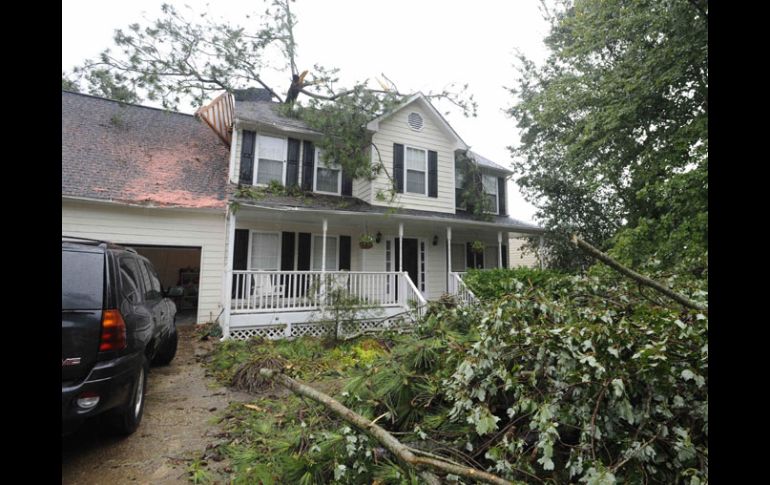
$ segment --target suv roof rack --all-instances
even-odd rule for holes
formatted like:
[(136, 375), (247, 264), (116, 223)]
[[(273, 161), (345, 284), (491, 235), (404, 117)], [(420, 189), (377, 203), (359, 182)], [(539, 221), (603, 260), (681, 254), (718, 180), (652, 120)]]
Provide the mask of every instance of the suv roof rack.
[(87, 238), (75, 236), (61, 235), (62, 239), (69, 239), (79, 241), (89, 242), (93, 243), (97, 243), (98, 246), (108, 248), (118, 248), (126, 250), (135, 254), (137, 254), (135, 249), (119, 245), (110, 241), (103, 240), (91, 238)]

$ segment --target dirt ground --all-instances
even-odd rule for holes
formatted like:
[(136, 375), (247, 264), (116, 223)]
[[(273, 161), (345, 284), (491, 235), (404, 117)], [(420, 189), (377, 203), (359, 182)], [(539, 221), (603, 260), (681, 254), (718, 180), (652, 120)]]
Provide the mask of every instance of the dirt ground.
[[(193, 458), (201, 458), (207, 446), (218, 441), (216, 435), (221, 431), (215, 420), (231, 401), (249, 401), (250, 395), (231, 391), (216, 384), (213, 378), (206, 377), (204, 369), (196, 359), (210, 350), (212, 342), (201, 342), (193, 337), (194, 325), (179, 326), (179, 345), (177, 355), (169, 366), (150, 368), (143, 421), (137, 431), (129, 437), (117, 438), (103, 433), (98, 419), (86, 424), (74, 434), (62, 439), (62, 484), (98, 484), (113, 485), (125, 483), (152, 484), (188, 484), (187, 468)], [(227, 466), (226, 461), (207, 460), (209, 469), (220, 470)]]

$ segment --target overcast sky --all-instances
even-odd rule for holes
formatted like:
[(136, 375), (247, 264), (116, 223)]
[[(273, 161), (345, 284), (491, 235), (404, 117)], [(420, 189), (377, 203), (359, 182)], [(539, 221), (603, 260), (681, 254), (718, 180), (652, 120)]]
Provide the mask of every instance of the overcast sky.
[[(299, 70), (311, 69), (314, 64), (340, 68), (341, 81), (372, 79), (382, 73), (394, 81), (402, 92), (440, 90), (449, 83), (466, 84), (478, 103), (478, 117), (465, 118), (456, 112), (449, 113), (447, 120), (474, 151), (505, 166), (510, 166), (512, 158), (506, 147), (519, 144), (519, 135), (514, 121), (502, 112), (513, 103), (513, 96), (504, 88), (515, 86), (514, 54), (517, 49), (538, 63), (546, 57), (543, 41), (548, 29), (538, 9), (539, 2), (535, 0), (498, 1), (494, 0), (455, 1), (447, 0), (299, 0), (292, 6), (299, 22), (295, 30), (298, 47), (297, 63)], [(62, 5), (62, 70), (67, 71), (87, 58), (93, 58), (103, 49), (111, 46), (114, 30), (148, 18), (157, 18), (161, 2), (148, 0), (115, 1), (79, 0), (63, 0)], [(180, 9), (189, 4), (196, 12), (210, 11), (213, 16), (248, 25), (245, 14), (265, 11), (261, 0), (213, 2), (207, 10), (205, 1), (194, 0), (180, 1), (168, 1)], [(515, 184), (509, 183), (509, 215), (532, 223), (535, 209), (522, 199)], [(278, 92), (285, 92), (289, 79), (276, 74), (266, 78)], [(438, 106), (442, 113), (448, 107)]]

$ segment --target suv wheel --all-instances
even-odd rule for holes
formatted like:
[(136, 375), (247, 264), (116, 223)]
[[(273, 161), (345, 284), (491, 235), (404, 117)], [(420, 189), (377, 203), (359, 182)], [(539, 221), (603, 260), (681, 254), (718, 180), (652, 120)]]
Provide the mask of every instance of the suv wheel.
[(143, 357), (142, 363), (133, 386), (128, 402), (114, 411), (109, 417), (111, 427), (116, 433), (126, 435), (132, 434), (138, 427), (142, 419), (145, 402), (145, 398), (147, 378), (149, 367), (145, 358)]
[(168, 365), (173, 359), (177, 351), (178, 343), (178, 333), (175, 324), (174, 324), (171, 332), (164, 342), (162, 342), (153, 361), (153, 364), (158, 365)]

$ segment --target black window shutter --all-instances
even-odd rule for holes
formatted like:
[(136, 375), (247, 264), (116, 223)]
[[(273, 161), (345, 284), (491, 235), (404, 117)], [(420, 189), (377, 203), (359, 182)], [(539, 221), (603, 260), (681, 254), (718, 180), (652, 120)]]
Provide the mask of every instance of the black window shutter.
[(313, 191), (314, 164), (315, 152), (314, 144), (308, 141), (304, 141), (303, 146), (303, 164), (302, 189), (306, 191)]
[(475, 253), (472, 251), (470, 242), (466, 242), (466, 270), (469, 269), (475, 268), (475, 261), (474, 257)]
[(393, 158), (394, 162), (393, 167), (393, 175), (396, 186), (395, 188), (397, 193), (404, 193), (404, 146), (401, 144), (394, 144), (393, 151)]
[(281, 243), (281, 271), (292, 271), (294, 268), (294, 255), (295, 237), (295, 233), (291, 232), (282, 232)]
[[(399, 238), (394, 238), (394, 253), (393, 266), (392, 271), (398, 272), (400, 267), (400, 249)], [(399, 293), (398, 289), (400, 284), (399, 278), (397, 275), (395, 278), (395, 289), (396, 287), (395, 296), (395, 300), (398, 301), (398, 297)]]
[(239, 183), (251, 185), (253, 181), (254, 153), (256, 133), (252, 131), (242, 130), (241, 158), (240, 163)]
[(339, 237), (339, 269), (351, 271), (351, 237), (343, 235)]
[(506, 245), (502, 245), (502, 268), (508, 268), (508, 252), (507, 247)]
[(498, 209), (499, 215), (506, 215), (506, 206), (507, 208), (506, 199), (506, 181), (505, 177), (498, 177), (498, 195), (499, 207)]
[(428, 193), (429, 197), (437, 198), (437, 151), (428, 151)]
[(311, 233), (298, 233), (297, 271), (306, 271), (310, 270), (311, 252)]
[(298, 139), (288, 138), (288, 149), (286, 173), (286, 181), (285, 186), (288, 187), (299, 185), (299, 178), (298, 180), (299, 168), (300, 142)]
[(351, 177), (349, 177), (345, 170), (342, 170), (341, 179), (342, 177), (341, 184), (341, 195), (346, 196), (352, 196), (352, 183), (353, 181)]
[[(248, 253), (249, 231), (246, 229), (235, 229), (233, 264), (233, 270), (247, 270)], [(235, 299), (236, 291), (236, 275), (233, 275), (232, 296)]]

